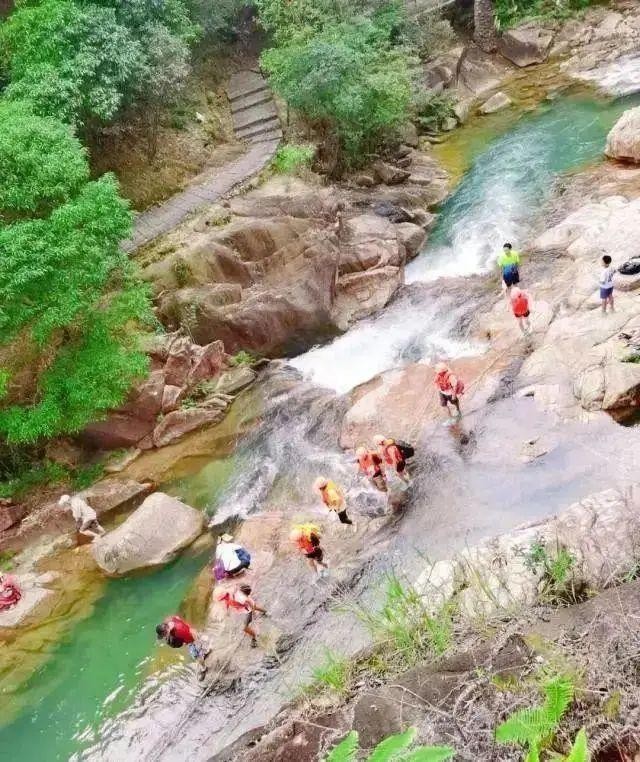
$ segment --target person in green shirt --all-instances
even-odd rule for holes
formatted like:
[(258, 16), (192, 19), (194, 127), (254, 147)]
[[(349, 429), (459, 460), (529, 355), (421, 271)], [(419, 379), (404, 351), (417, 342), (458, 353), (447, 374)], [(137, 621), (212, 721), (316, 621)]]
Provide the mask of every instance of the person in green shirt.
[(508, 242), (503, 245), (503, 251), (498, 260), (498, 264), (502, 272), (502, 277), (506, 287), (506, 295), (508, 298), (512, 287), (520, 282), (519, 274), (520, 254), (513, 250), (512, 244)]

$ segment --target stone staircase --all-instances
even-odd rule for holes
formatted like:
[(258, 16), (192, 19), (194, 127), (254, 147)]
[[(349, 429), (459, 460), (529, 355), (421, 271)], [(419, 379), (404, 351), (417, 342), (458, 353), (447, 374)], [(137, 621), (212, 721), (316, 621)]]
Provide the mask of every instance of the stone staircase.
[(252, 144), (257, 143), (280, 141), (282, 137), (282, 130), (272, 93), (266, 81), (258, 71), (251, 69), (246, 69), (235, 73), (231, 78), (228, 90), (228, 96), (231, 106), (235, 134), (238, 139)]

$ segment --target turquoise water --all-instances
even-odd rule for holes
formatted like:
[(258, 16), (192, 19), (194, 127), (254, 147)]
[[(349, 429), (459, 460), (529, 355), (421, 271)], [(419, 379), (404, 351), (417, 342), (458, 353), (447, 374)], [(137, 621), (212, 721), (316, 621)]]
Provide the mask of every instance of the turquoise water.
[[(607, 101), (575, 96), (554, 101), (523, 117), (497, 137), (494, 126), (488, 131), (486, 148), (478, 154), (477, 128), (473, 128), (473, 139), (465, 143), (465, 127), (453, 134), (446, 150), (460, 150), (470, 162), (470, 168), (441, 209), (437, 224), (420, 256), (408, 265), (405, 272), (407, 283), (432, 281), (442, 277), (464, 276), (492, 270), (504, 242), (511, 241), (516, 249), (526, 240), (543, 205), (553, 192), (554, 182), (558, 175), (602, 158), (607, 133), (623, 111), (640, 102), (638, 97)], [(291, 363), (317, 384), (343, 393), (385, 371), (409, 361), (476, 355), (481, 348), (455, 336), (456, 305), (447, 303), (446, 288), (441, 299), (400, 299), (373, 318), (361, 321), (339, 338), (293, 359)]]
[[(130, 704), (145, 677), (157, 667), (154, 625), (166, 615), (175, 612), (204, 563), (203, 557), (185, 555), (171, 566), (149, 575), (109, 581), (92, 614), (72, 628), (52, 657), (27, 681), (18, 698), (25, 707), (18, 719), (0, 729), (0, 759), (12, 757), (24, 762), (64, 760), (91, 744), (100, 725)], [(439, 274), (464, 274), (486, 270), (504, 239), (513, 238), (515, 245), (525, 235), (558, 173), (578, 167), (601, 156), (606, 134), (620, 113), (631, 105), (630, 100), (607, 103), (569, 98), (556, 102), (523, 119), (503, 135), (491, 141), (484, 152), (479, 155), (451, 198), (445, 205), (427, 251), (411, 267), (411, 277), (417, 281)], [(415, 305), (396, 304), (373, 320), (361, 322), (339, 339), (298, 359), (295, 364), (323, 385), (344, 391), (399, 363), (409, 347), (425, 356), (432, 344), (438, 352), (461, 351), (450, 343), (447, 320), (439, 313), (431, 329), (426, 307), (423, 321), (408, 320), (407, 309), (415, 316)], [(199, 476), (172, 484), (171, 491), (209, 511), (224, 483), (238, 466), (231, 459), (206, 466)]]

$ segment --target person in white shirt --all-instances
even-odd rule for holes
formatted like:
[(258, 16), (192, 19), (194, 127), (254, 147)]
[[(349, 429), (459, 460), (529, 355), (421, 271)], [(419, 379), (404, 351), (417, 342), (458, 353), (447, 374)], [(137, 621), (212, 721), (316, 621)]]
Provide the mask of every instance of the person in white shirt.
[(602, 305), (602, 313), (606, 314), (608, 305), (612, 313), (614, 311), (613, 282), (613, 278), (616, 270), (612, 265), (612, 258), (608, 255), (603, 255), (602, 260), (603, 268), (600, 274), (599, 280), (600, 292), (600, 297)]
[(236, 543), (232, 542), (233, 538), (229, 534), (225, 534), (220, 537), (215, 553), (215, 558), (222, 566), (227, 576), (233, 576), (249, 568), (250, 562), (250, 556), (244, 548)]
[(94, 509), (84, 500), (76, 495), (75, 496), (63, 495), (59, 500), (59, 505), (63, 508), (70, 510), (75, 522), (77, 532), (93, 540), (106, 533), (104, 529), (97, 520), (97, 515)]

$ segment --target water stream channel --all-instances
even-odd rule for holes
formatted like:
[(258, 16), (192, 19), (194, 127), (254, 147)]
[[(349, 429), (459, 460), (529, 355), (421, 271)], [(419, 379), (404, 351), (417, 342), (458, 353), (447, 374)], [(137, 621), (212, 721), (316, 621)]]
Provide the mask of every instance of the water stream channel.
[[(426, 248), (407, 269), (407, 282), (413, 284), (379, 315), (358, 324), (331, 343), (294, 358), (288, 366), (273, 371), (259, 390), (251, 392), (264, 410), (260, 424), (240, 442), (233, 456), (198, 466), (197, 471), (168, 485), (168, 489), (203, 509), (244, 516), (254, 513), (265, 499), (307, 494), (309, 482), (320, 469), (341, 476), (351, 490), (361, 490), (337, 443), (336, 433), (347, 402), (340, 396), (383, 371), (411, 362), (482, 353), (483, 346), (453, 332), (457, 306), (447, 294), (446, 280), (439, 281), (438, 295), (424, 284), (439, 278), (487, 272), (504, 240), (523, 241), (532, 230), (557, 176), (601, 158), (606, 133), (630, 100), (604, 101), (582, 95), (564, 97), (528, 114), (468, 157), (469, 169), (443, 208)], [(90, 613), (69, 627), (49, 656), (24, 683), (10, 685), (0, 677), (0, 700), (7, 709), (0, 717), (0, 758), (32, 762), (74, 759), (206, 759), (205, 747), (186, 755), (187, 744), (206, 744), (211, 735), (192, 729), (158, 748), (157, 738), (172, 732), (172, 701), (180, 704), (196, 695), (181, 661), (158, 651), (153, 638), (153, 624), (178, 609), (205, 563), (206, 551), (193, 550), (160, 572), (108, 581)], [(496, 404), (496, 413), (479, 425), (475, 455), (470, 463), (453, 451), (445, 430), (429, 431), (430, 442), (444, 454), (444, 468), (437, 475), (425, 472), (416, 480), (414, 501), (427, 498), (434, 510), (415, 512), (397, 529), (385, 558), (377, 560), (360, 582), (359, 594), (366, 595), (366, 581), (378, 577), (383, 566), (399, 565), (407, 573), (425, 555), (445, 557), (460, 544), (548, 513), (601, 486), (607, 467), (593, 447), (594, 433), (577, 425), (541, 467), (524, 471), (505, 451), (525, 416), (530, 433), (542, 423), (531, 401), (506, 400)], [(345, 637), (333, 613), (327, 621), (310, 625), (307, 635), (332, 645)], [(253, 722), (269, 716), (265, 689), (247, 710)], [(285, 676), (272, 677), (269, 691), (284, 695)], [(164, 711), (145, 722), (147, 708), (164, 700)], [(617, 427), (601, 432), (613, 442), (627, 434)], [(289, 665), (287, 680), (301, 669), (302, 657)], [(174, 687), (159, 700), (160, 688), (170, 682)], [(354, 650), (360, 643), (355, 635), (350, 645)]]

